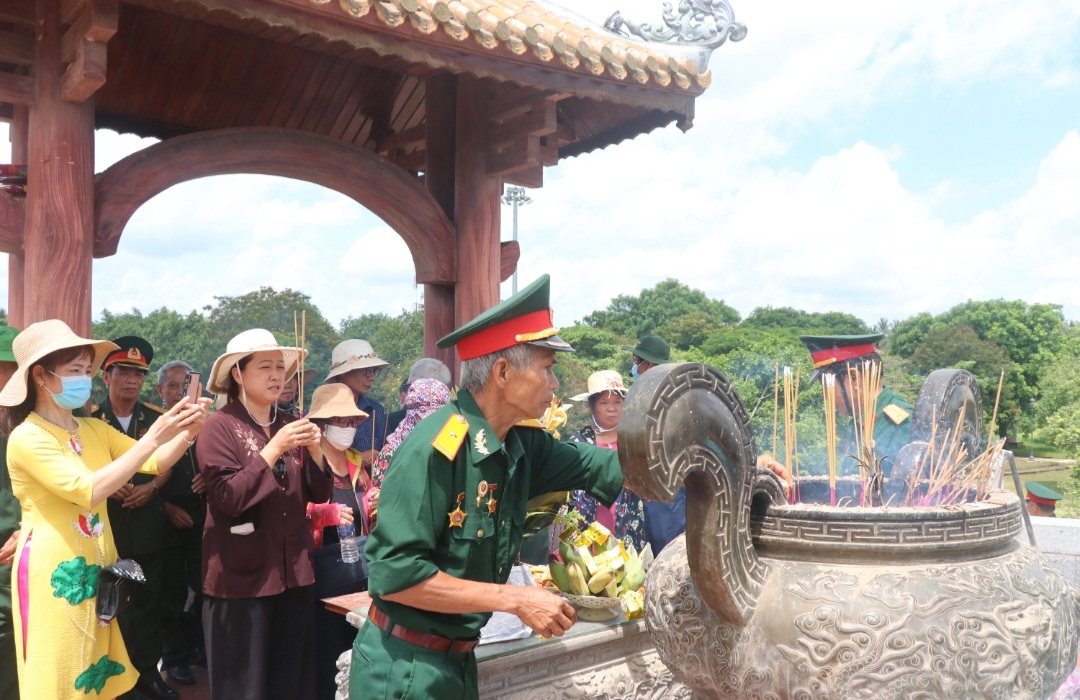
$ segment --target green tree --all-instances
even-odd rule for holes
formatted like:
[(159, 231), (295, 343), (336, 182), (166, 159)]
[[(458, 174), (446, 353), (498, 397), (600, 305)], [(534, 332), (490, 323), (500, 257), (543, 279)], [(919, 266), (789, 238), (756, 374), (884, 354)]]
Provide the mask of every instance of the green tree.
[[(704, 341), (717, 330), (718, 324), (716, 318), (703, 311), (691, 311), (691, 312), (668, 321), (656, 329), (657, 334), (663, 338), (674, 348), (681, 350), (687, 350), (693, 347), (701, 346)], [(725, 324), (721, 327), (729, 327)]]
[(611, 330), (622, 337), (635, 338), (644, 333), (653, 332), (671, 321), (696, 311), (702, 312), (714, 320), (717, 325), (738, 323), (739, 319), (738, 311), (723, 302), (711, 299), (702, 291), (693, 289), (669, 277), (652, 288), (644, 290), (637, 296), (622, 295), (614, 299), (605, 310), (593, 312), (581, 320), (584, 325)]
[(915, 351), (925, 335), (933, 324), (934, 318), (930, 313), (924, 312), (917, 315), (898, 322), (895, 326), (890, 336), (889, 348), (892, 353), (902, 357), (910, 357)]
[[(160, 400), (154, 390), (157, 369), (166, 362), (181, 359), (203, 374), (205, 385), (212, 364), (220, 352), (212, 346), (210, 326), (206, 318), (194, 311), (186, 315), (163, 307), (145, 315), (137, 309), (124, 313), (115, 313), (105, 310), (100, 320), (92, 324), (92, 334), (93, 338), (112, 339), (130, 335), (139, 336), (148, 341), (155, 350), (150, 373), (140, 395), (141, 400), (157, 404)], [(95, 395), (97, 402), (103, 400), (106, 392), (100, 377), (95, 377)]]
[[(256, 291), (237, 296), (215, 296), (216, 304), (204, 307), (211, 330), (210, 336), (211, 346), (216, 357), (225, 351), (228, 341), (240, 332), (254, 328), (263, 328), (273, 333), (280, 343), (290, 346), (297, 342), (303, 342), (308, 352), (304, 368), (317, 370), (318, 381), (305, 387), (306, 398), (329, 372), (332, 348), (340, 341), (340, 336), (305, 293), (289, 289), (277, 291), (270, 287), (262, 287)], [(304, 338), (297, 338), (302, 329)]]
[(853, 315), (841, 312), (819, 312), (811, 313), (789, 307), (766, 307), (757, 307), (740, 325), (747, 328), (770, 329), (776, 330), (785, 329), (803, 335), (863, 335), (871, 332), (867, 324)]

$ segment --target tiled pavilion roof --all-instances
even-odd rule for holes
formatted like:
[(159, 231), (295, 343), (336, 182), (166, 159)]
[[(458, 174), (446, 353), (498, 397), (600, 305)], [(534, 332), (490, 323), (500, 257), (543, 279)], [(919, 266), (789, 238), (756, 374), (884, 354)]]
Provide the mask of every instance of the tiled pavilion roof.
[[(530, 54), (545, 62), (557, 61), (568, 68), (596, 76), (606, 74), (616, 79), (653, 87), (699, 92), (711, 83), (711, 71), (700, 67), (697, 58), (666, 49), (664, 45), (632, 40), (602, 29), (558, 6), (532, 0), (449, 0), (340, 0), (341, 7), (354, 17), (361, 18), (372, 14), (389, 27), (399, 27), (407, 23), (423, 34), (442, 32), (460, 42), (474, 41), (484, 48), (494, 50), (504, 48), (514, 55)], [(308, 0), (314, 4), (325, 4), (330, 0)]]

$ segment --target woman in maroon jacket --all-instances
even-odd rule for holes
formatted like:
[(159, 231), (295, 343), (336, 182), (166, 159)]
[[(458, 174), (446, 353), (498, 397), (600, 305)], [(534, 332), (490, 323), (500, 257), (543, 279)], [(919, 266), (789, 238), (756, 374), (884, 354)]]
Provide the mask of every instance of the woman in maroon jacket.
[(309, 421), (277, 410), (276, 403), (287, 378), (295, 374), (302, 349), (280, 346), (269, 331), (255, 328), (235, 336), (215, 363), (208, 384), (209, 391), (229, 396), (226, 405), (208, 419), (197, 443), (197, 456), (207, 489), (208, 508), (203, 537), (203, 614), (212, 697), (233, 700), (293, 699), (307, 697), (314, 686), (314, 621), (317, 602), (314, 595), (313, 535), (304, 511), (308, 502), (326, 502), (332, 491), (331, 472), (324, 467), (318, 427)]

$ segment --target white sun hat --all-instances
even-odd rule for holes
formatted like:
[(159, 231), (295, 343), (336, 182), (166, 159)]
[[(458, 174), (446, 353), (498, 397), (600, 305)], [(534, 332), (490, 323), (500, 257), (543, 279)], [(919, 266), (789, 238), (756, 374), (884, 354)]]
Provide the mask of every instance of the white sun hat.
[(388, 362), (378, 357), (371, 345), (368, 341), (360, 339), (350, 339), (340, 342), (332, 351), (330, 370), (326, 378), (326, 382), (335, 377), (357, 369), (370, 368), (379, 368), (389, 366)]
[(604, 370), (593, 373), (589, 376), (587, 386), (589, 391), (569, 398), (570, 401), (578, 402), (586, 400), (591, 396), (597, 394), (607, 391), (618, 393), (623, 396), (627, 395), (627, 390), (623, 382), (621, 375), (615, 370)]
[(261, 329), (250, 329), (235, 336), (229, 342), (225, 353), (218, 357), (213, 366), (207, 386), (207, 390), (216, 394), (227, 394), (232, 381), (230, 373), (231, 368), (246, 356), (259, 352), (277, 350), (282, 352), (286, 365), (285, 376), (290, 377), (296, 373), (300, 358), (307, 355), (307, 351), (296, 347), (281, 345), (269, 330)]
[(18, 367), (0, 393), (0, 406), (17, 406), (27, 399), (27, 375), (29, 368), (46, 356), (56, 351), (88, 345), (94, 352), (92, 372), (97, 369), (108, 354), (120, 348), (111, 341), (98, 341), (81, 337), (76, 334), (61, 320), (52, 319), (34, 323), (18, 334), (12, 343), (12, 352)]

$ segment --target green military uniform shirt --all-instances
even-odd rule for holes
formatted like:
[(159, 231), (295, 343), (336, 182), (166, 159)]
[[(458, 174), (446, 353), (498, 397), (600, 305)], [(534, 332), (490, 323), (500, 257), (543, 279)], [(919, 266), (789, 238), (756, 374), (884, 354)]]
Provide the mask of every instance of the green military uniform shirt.
[[(911, 419), (914, 408), (907, 400), (887, 387), (883, 387), (876, 402), (876, 417), (873, 435), (875, 451), (882, 460), (882, 470), (885, 476), (889, 476), (895, 464), (896, 458), (901, 448), (910, 442)], [(850, 456), (855, 452), (853, 436), (851, 436), (842, 451), (844, 459), (841, 469), (841, 475), (850, 475), (859, 473), (856, 459)]]
[(430, 612), (385, 600), (381, 596), (407, 589), (442, 571), (454, 577), (481, 582), (505, 583), (520, 551), (527, 500), (535, 496), (555, 491), (587, 490), (608, 506), (619, 496), (624, 481), (616, 452), (581, 443), (561, 443), (539, 428), (511, 427), (502, 446), (469, 392), (460, 389), (457, 399), (419, 423), (394, 454), (381, 489), (378, 521), (367, 541), (365, 553), (369, 570), (369, 590), (378, 608), (397, 624), (415, 631), (457, 639), (475, 638), (491, 613), (445, 614)]
[[(140, 554), (161, 551), (166, 534), (168, 521), (164, 511), (164, 501), (159, 493), (155, 492), (146, 504), (138, 508), (124, 508), (121, 502), (112, 498), (107, 499), (108, 512), (118, 553), (123, 557), (130, 557)], [(91, 416), (103, 420), (117, 430), (137, 440), (144, 436), (148, 429), (163, 412), (162, 408), (143, 402), (136, 402), (130, 422), (126, 431), (116, 417), (107, 400), (102, 405), (92, 407)], [(155, 477), (150, 474), (135, 474), (130, 481), (136, 485), (148, 483)]]

